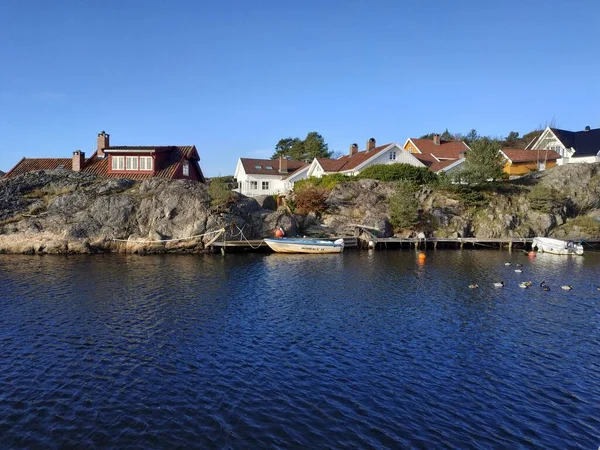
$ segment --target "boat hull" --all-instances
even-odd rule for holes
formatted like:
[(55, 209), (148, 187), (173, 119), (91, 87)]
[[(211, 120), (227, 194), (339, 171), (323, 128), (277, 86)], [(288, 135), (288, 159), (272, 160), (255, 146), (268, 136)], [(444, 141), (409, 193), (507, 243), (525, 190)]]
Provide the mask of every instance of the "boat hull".
[(537, 249), (538, 252), (541, 252), (559, 255), (583, 255), (584, 250), (582, 244), (577, 244), (572, 241), (566, 241), (558, 239), (538, 237), (533, 239), (532, 246), (533, 249)]
[(343, 251), (344, 246), (343, 239), (339, 239), (334, 242), (325, 240), (307, 239), (296, 239), (290, 238), (272, 239), (264, 239), (265, 243), (274, 251), (280, 253), (297, 253), (318, 254), (339, 253)]

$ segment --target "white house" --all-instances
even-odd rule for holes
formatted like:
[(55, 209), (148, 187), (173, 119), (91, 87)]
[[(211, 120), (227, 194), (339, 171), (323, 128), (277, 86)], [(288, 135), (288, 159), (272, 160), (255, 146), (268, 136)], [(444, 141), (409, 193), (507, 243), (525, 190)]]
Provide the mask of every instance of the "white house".
[(319, 178), (325, 175), (336, 173), (341, 173), (347, 175), (356, 175), (366, 168), (378, 164), (393, 164), (404, 163), (419, 167), (427, 167), (423, 163), (408, 152), (404, 150), (395, 143), (386, 144), (377, 148), (375, 138), (371, 138), (367, 141), (366, 150), (358, 151), (358, 144), (352, 144), (348, 155), (343, 156), (337, 159), (315, 158), (310, 165), (306, 174), (309, 177), (315, 177)]
[(526, 148), (528, 150), (555, 150), (561, 157), (558, 161), (559, 165), (570, 163), (585, 163), (600, 162), (600, 128), (595, 129), (591, 129), (588, 125), (584, 130), (575, 132), (548, 127), (543, 131), (539, 138), (531, 142)]
[(434, 134), (432, 139), (422, 138), (408, 138), (403, 147), (404, 149), (420, 161), (432, 171), (438, 174), (443, 172), (448, 173), (454, 172), (460, 170), (465, 160), (465, 156), (469, 148), (463, 141), (446, 141), (441, 139), (439, 134)]
[(237, 186), (236, 191), (247, 196), (256, 196), (263, 195), (284, 194), (291, 190), (294, 182), (304, 178), (309, 166), (306, 162), (290, 160), (281, 157), (274, 160), (264, 159), (239, 158), (234, 175), (237, 182)]

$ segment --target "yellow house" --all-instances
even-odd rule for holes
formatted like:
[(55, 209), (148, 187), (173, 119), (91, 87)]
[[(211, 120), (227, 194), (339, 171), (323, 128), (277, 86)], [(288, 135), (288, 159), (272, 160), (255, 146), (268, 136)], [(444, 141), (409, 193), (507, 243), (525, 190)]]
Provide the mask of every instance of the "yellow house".
[(532, 172), (545, 170), (553, 167), (557, 165), (557, 160), (562, 156), (554, 150), (531, 150), (509, 149), (501, 149), (500, 151), (506, 161), (503, 170), (510, 177), (516, 177), (528, 174)]

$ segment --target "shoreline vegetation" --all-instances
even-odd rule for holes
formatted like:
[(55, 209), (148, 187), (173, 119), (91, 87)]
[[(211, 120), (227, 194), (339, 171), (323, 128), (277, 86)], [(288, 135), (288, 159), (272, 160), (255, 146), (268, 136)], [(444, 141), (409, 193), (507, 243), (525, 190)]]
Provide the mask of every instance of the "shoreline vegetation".
[(104, 179), (92, 175), (61, 170), (30, 172), (14, 178), (0, 180), (0, 253), (27, 254), (75, 254), (113, 252), (146, 254), (155, 253), (205, 253), (215, 230), (224, 229), (226, 240), (257, 239), (272, 237), (275, 228), (284, 227), (288, 236), (329, 237), (350, 236), (356, 223), (376, 230), (379, 237), (414, 237), (423, 233), (426, 237), (451, 238), (492, 238), (549, 236), (561, 239), (600, 238), (600, 163), (563, 165), (514, 180), (473, 184), (456, 184), (427, 170), (399, 164), (391, 166), (373, 166), (356, 177), (333, 175), (299, 181), (284, 200), (271, 196), (249, 198), (232, 191), (232, 177), (213, 178), (207, 185), (191, 181), (152, 179), (141, 182), (124, 179)]

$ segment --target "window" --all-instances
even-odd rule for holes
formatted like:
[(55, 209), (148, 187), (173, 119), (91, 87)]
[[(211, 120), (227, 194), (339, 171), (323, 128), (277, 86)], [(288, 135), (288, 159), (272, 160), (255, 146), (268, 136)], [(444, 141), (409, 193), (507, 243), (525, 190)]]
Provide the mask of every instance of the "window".
[(269, 182), (267, 181), (262, 181), (262, 190), (268, 190), (269, 188)]
[(392, 160), (396, 160), (396, 153), (395, 151), (391, 151), (389, 155), (389, 159)]
[(152, 157), (140, 157), (140, 170), (153, 170), (152, 165)]
[(255, 169), (262, 169), (262, 166), (260, 165), (255, 165)]
[(111, 160), (112, 162), (111, 164), (112, 170), (124, 170), (124, 161), (125, 157), (123, 156), (111, 156)]
[(129, 170), (138, 170), (138, 157), (126, 156), (126, 169)]
[(183, 163), (183, 175), (185, 176), (189, 176), (190, 171), (189, 170), (189, 161), (185, 160)]
[(270, 165), (266, 165), (268, 166), (265, 166), (265, 169), (271, 170), (274, 168)]
[(248, 182), (250, 183), (250, 189), (253, 190), (257, 190), (258, 188), (258, 182), (256, 181), (252, 181)]

